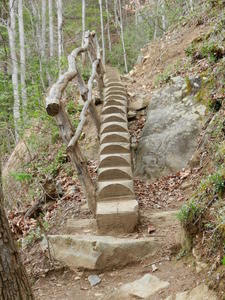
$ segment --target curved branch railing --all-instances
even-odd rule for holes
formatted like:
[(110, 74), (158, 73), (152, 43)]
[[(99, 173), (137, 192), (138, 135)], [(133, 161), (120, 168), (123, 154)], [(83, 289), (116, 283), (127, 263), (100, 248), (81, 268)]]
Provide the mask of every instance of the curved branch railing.
[[(94, 121), (98, 134), (100, 133), (100, 120), (97, 111), (93, 102), (92, 94), (94, 79), (97, 80), (100, 97), (102, 98), (104, 83), (103, 85), (104, 67), (101, 60), (101, 52), (95, 32), (86, 31), (84, 38), (84, 46), (74, 49), (68, 57), (68, 70), (60, 76), (56, 83), (52, 86), (46, 98), (46, 110), (49, 115), (54, 117), (58, 125), (63, 140), (67, 147), (67, 151), (74, 166), (76, 167), (79, 179), (83, 186), (88, 203), (89, 209), (95, 214), (96, 202), (96, 187), (89, 173), (85, 159), (79, 147), (78, 141), (83, 129), (85, 123), (87, 110), (89, 111)], [(74, 130), (68, 114), (65, 109), (62, 101), (61, 101), (63, 93), (68, 85), (69, 82), (76, 78), (77, 80), (81, 96), (84, 102), (84, 105), (80, 115), (80, 121), (76, 130)], [(92, 65), (92, 71), (87, 86), (85, 83), (81, 75), (78, 70), (76, 60), (80, 54), (87, 52)]]

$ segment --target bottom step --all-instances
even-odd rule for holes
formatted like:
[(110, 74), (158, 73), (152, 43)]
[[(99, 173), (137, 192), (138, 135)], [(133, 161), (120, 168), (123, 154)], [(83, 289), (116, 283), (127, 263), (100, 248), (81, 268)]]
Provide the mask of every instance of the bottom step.
[(105, 201), (97, 203), (96, 216), (97, 225), (99, 233), (111, 233), (109, 232), (126, 233), (133, 232), (138, 222), (138, 202), (135, 200), (122, 200), (120, 201)]
[[(124, 266), (132, 262), (136, 262), (142, 259), (146, 256), (151, 256), (155, 255), (157, 247), (159, 246), (157, 241), (153, 238), (142, 238), (138, 239), (126, 238), (118, 238), (110, 236), (101, 236), (82, 234), (77, 234), (73, 235), (49, 235), (50, 252), (53, 257), (70, 267), (75, 268), (96, 269), (100, 270)], [(47, 246), (47, 242), (43, 239), (42, 244), (43, 251)]]

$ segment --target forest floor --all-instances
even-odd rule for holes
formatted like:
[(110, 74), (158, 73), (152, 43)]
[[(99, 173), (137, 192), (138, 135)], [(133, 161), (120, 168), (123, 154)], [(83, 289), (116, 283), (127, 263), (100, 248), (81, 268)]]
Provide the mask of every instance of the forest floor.
[[(154, 236), (160, 244), (157, 254), (150, 258), (145, 258), (138, 263), (129, 265), (121, 269), (111, 270), (102, 272), (81, 270), (71, 270), (57, 262), (53, 265), (42, 251), (38, 242), (28, 247), (23, 250), (23, 259), (29, 275), (33, 282), (33, 288), (36, 298), (41, 300), (60, 299), (77, 299), (82, 300), (107, 299), (108, 295), (122, 284), (136, 280), (149, 272), (161, 279), (170, 282), (169, 288), (161, 290), (149, 299), (156, 300), (164, 299), (170, 295), (189, 290), (204, 281), (205, 276), (204, 271), (197, 274), (195, 261), (192, 255), (185, 255), (181, 247), (180, 240), (182, 233), (181, 227), (175, 215), (184, 202), (190, 197), (201, 176), (201, 168), (192, 169), (188, 168), (150, 183), (138, 178), (134, 179), (136, 196), (140, 206), (140, 222), (137, 232), (128, 236), (133, 237)], [(187, 68), (181, 65), (185, 56), (185, 50), (189, 44), (203, 33), (207, 33), (209, 29), (205, 24), (200, 25), (192, 24), (183, 24), (179, 29), (171, 31), (158, 41), (152, 43), (143, 51), (144, 63), (138, 64), (130, 74), (132, 80), (127, 82), (128, 92), (131, 94), (141, 90), (150, 95), (155, 86), (157, 76), (165, 72), (165, 67), (176, 66), (175, 74), (185, 74)], [(80, 219), (92, 217), (84, 207), (85, 203), (78, 180), (68, 178), (66, 174), (60, 173), (60, 181), (66, 196), (53, 205), (48, 211), (50, 227), (49, 234), (63, 232), (65, 222), (69, 219), (73, 218)], [(130, 125), (131, 135), (140, 136), (145, 120), (145, 111), (142, 111)], [(98, 274), (101, 279), (101, 283), (95, 287), (91, 287), (87, 279), (90, 274)], [(94, 159), (89, 163), (95, 177), (97, 161)], [(155, 213), (162, 213), (160, 218), (151, 220), (151, 216)], [(75, 193), (69, 193), (70, 189), (76, 185)], [(167, 217), (161, 216), (167, 211)], [(152, 268), (153, 263), (157, 269)], [(151, 233), (147, 232), (150, 227)], [(194, 73), (193, 69), (188, 71)]]

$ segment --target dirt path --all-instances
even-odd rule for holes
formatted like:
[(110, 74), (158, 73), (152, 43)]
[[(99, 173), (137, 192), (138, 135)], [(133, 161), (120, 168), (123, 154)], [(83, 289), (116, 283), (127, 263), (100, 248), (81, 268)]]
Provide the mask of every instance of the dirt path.
[[(196, 274), (195, 263), (191, 255), (185, 256), (180, 244), (181, 238), (181, 229), (176, 216), (178, 210), (192, 192), (194, 185), (198, 183), (199, 170), (195, 170), (191, 171), (187, 169), (167, 177), (160, 179), (153, 183), (147, 183), (137, 179), (135, 181), (135, 192), (140, 205), (140, 223), (137, 232), (128, 236), (136, 238), (150, 236), (154, 236), (161, 246), (158, 249), (157, 254), (153, 257), (144, 259), (138, 263), (130, 265), (120, 269), (107, 271), (101, 273), (93, 271), (73, 270), (60, 266), (58, 271), (49, 271), (43, 272), (43, 277), (39, 277), (34, 284), (34, 289), (36, 298), (42, 300), (59, 299), (77, 299), (82, 300), (105, 299), (117, 288), (124, 284), (138, 279), (147, 273), (152, 273), (161, 279), (169, 282), (169, 287), (161, 290), (148, 299), (153, 300), (157, 300), (164, 299), (168, 296), (191, 289), (202, 282), (204, 273)], [(182, 61), (185, 55), (185, 50), (192, 40), (199, 36), (200, 34), (208, 31), (208, 27), (185, 26), (182, 30), (167, 34), (165, 38), (160, 41), (150, 45), (144, 52), (145, 59), (144, 63), (136, 67), (132, 74), (133, 82), (128, 84), (128, 89), (130, 93), (141, 89), (150, 94), (154, 84), (155, 77), (162, 72), (169, 65), (174, 64), (178, 59)], [(65, 219), (72, 217), (83, 218), (90, 217), (86, 210), (81, 210), (81, 203), (78, 205), (72, 204)], [(90, 274), (98, 274), (101, 279), (101, 283), (95, 287), (91, 287), (87, 279)], [(63, 223), (56, 228), (51, 229), (53, 233), (57, 231), (63, 230)], [(153, 272), (152, 264), (156, 266), (157, 270)], [(152, 233), (148, 233), (150, 227)]]

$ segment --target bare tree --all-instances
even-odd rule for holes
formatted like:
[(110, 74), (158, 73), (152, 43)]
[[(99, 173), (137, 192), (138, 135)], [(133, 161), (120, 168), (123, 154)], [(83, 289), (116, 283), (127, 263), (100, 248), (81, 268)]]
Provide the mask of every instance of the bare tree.
[(128, 73), (127, 58), (125, 45), (124, 38), (123, 22), (122, 10), (121, 1), (122, 0), (118, 0), (119, 12), (120, 23), (119, 21), (121, 32), (121, 40), (123, 49), (124, 61), (125, 68), (125, 72)]
[(16, 1), (14, 0), (9, 0), (9, 18), (7, 27), (8, 33), (10, 50), (12, 67), (12, 81), (14, 98), (13, 115), (14, 119), (15, 133), (16, 141), (18, 141), (19, 135), (18, 131), (19, 131), (20, 110), (20, 100), (19, 96), (18, 79), (18, 64), (16, 52), (16, 26), (15, 11)]
[(110, 22), (109, 15), (108, 0), (105, 0), (106, 9), (107, 17), (107, 28), (108, 42), (110, 53), (112, 49), (111, 43), (110, 28)]
[[(7, 300), (23, 300), (25, 299), (30, 300), (34, 299), (26, 272), (24, 267), (22, 263), (10, 230), (7, 218), (6, 217), (3, 205), (4, 201), (3, 195), (1, 175), (1, 159), (0, 162), (0, 246), (0, 299)], [(15, 0), (11, 0), (13, 1), (10, 4)]]
[(101, 30), (102, 46), (102, 52), (103, 50), (102, 54), (103, 64), (105, 64), (105, 47), (104, 32), (104, 26), (103, 17), (102, 4), (102, 0), (99, 0), (100, 14), (101, 26)]
[(86, 9), (86, 5), (85, 0), (82, 0), (82, 47), (84, 46), (84, 42), (85, 30), (85, 19), (86, 15), (85, 17), (86, 13), (85, 11)]
[(24, 116), (25, 118), (27, 103), (27, 99), (26, 84), (25, 80), (26, 76), (26, 67), (25, 52), (24, 33), (23, 11), (23, 0), (18, 0), (18, 16), (19, 30), (20, 50), (20, 71), (21, 89), (22, 103)]
[(46, 0), (42, 0), (42, 15), (41, 13), (42, 19), (41, 19), (42, 21), (41, 26), (42, 26), (41, 43), (41, 54), (44, 59), (45, 55), (46, 41)]
[(155, 19), (155, 23), (154, 36), (154, 40), (156, 40), (158, 32), (158, 27), (159, 26), (158, 22), (159, 24), (158, 19), (159, 6), (160, 0), (157, 0), (156, 8)]
[(48, 1), (49, 11), (49, 41), (50, 57), (52, 58), (54, 54), (54, 38), (53, 21), (53, 5), (52, 0), (50, 0)]
[(62, 27), (63, 22), (62, 11), (62, 0), (57, 0), (57, 10), (58, 26), (58, 56), (59, 68), (59, 72), (61, 72), (61, 60), (63, 53), (63, 44)]
[(162, 26), (164, 33), (166, 29), (166, 21), (165, 6), (165, 0), (162, 0)]

